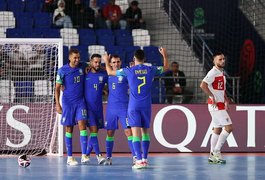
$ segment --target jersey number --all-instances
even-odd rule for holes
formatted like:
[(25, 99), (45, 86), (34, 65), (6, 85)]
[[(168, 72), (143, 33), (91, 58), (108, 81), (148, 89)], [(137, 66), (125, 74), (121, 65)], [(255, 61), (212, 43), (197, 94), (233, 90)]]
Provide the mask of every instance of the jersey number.
[(82, 116), (87, 116), (87, 112), (86, 109), (82, 109), (81, 112), (82, 112)]
[(94, 87), (97, 91), (97, 84), (94, 84)]
[(116, 89), (116, 87), (115, 83), (112, 83), (112, 89)]
[(146, 83), (146, 77), (144, 76), (140, 77), (137, 77), (137, 79), (144, 81), (142, 83), (138, 85), (138, 94), (142, 93), (141, 92), (141, 87), (145, 85)]
[(79, 83), (80, 81), (80, 76), (76, 76), (75, 78), (74, 76), (74, 83)]
[(218, 82), (218, 89), (222, 90), (223, 88), (223, 82)]

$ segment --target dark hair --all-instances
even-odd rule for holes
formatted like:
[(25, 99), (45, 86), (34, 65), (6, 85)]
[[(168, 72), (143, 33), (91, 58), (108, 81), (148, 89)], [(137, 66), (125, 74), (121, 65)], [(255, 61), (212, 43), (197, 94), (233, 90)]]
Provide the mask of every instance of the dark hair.
[(213, 55), (213, 59), (217, 56), (222, 55), (224, 54), (220, 51), (216, 51)]
[(72, 47), (69, 51), (69, 55), (74, 54), (78, 54), (79, 52), (77, 49), (73, 48)]
[(138, 61), (143, 62), (145, 59), (145, 55), (143, 50), (139, 49), (137, 50), (136, 50), (134, 54), (135, 58), (137, 58)]
[(133, 6), (138, 6), (138, 1), (132, 1), (131, 4)]
[(113, 56), (112, 54), (109, 60), (110, 63), (111, 61), (111, 59), (114, 58), (120, 58), (121, 61), (121, 59), (118, 55), (114, 54)]
[(94, 54), (92, 54), (91, 59), (92, 60), (94, 58), (101, 58), (101, 55), (96, 53)]
[(179, 63), (175, 61), (174, 60), (171, 64), (171, 66), (174, 65), (179, 65)]

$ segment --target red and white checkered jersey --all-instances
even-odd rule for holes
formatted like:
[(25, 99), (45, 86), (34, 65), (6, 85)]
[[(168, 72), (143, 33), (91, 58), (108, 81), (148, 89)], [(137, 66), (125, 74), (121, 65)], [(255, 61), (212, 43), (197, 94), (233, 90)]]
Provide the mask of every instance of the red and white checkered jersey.
[[(226, 83), (226, 79), (223, 72), (215, 67), (214, 67), (207, 73), (206, 77), (202, 80), (208, 84), (208, 87), (212, 94), (214, 95), (217, 106), (216, 108), (213, 108), (213, 110), (220, 110), (225, 109), (225, 97)], [(212, 102), (210, 98), (208, 100), (208, 104), (212, 104)]]

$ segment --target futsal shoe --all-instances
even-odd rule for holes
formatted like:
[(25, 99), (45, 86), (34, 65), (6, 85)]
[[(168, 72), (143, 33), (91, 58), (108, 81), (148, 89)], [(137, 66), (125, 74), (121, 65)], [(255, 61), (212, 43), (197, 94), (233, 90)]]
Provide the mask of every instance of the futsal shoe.
[(214, 157), (215, 161), (215, 164), (226, 164), (226, 160), (223, 159), (220, 152), (213, 152)]
[(135, 156), (133, 156), (133, 164), (132, 162), (133, 166), (136, 162), (137, 160), (137, 157)]
[(144, 162), (143, 164), (142, 160), (137, 160), (136, 163), (131, 167), (134, 169), (141, 169), (146, 168), (144, 166)]
[(112, 158), (111, 157), (107, 157), (105, 163), (104, 161), (104, 165), (112, 165)]
[(82, 155), (81, 162), (81, 164), (89, 164), (90, 160), (90, 157), (86, 155)]
[(106, 159), (100, 154), (96, 156), (98, 161), (98, 165), (99, 164), (101, 165), (105, 163)]
[(210, 164), (214, 164), (215, 162), (215, 158), (213, 154), (213, 152), (211, 152), (209, 157), (208, 160), (209, 165)]
[(144, 167), (142, 168), (147, 168), (148, 166), (148, 160), (146, 159), (142, 159), (142, 162)]
[(67, 165), (71, 166), (75, 166), (79, 164), (78, 163), (74, 157), (68, 157), (67, 161)]

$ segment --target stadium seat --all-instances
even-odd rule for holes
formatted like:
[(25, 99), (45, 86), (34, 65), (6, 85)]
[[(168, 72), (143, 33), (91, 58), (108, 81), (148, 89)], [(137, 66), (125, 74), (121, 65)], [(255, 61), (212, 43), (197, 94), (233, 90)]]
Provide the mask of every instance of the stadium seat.
[(90, 55), (91, 57), (91, 55), (96, 53), (102, 55), (104, 55), (106, 50), (105, 51), (105, 46), (99, 45), (92, 45), (88, 46), (89, 57)]
[(32, 98), (34, 94), (33, 89), (33, 82), (31, 81), (17, 81), (14, 83), (16, 99), (15, 102), (20, 103), (28, 102), (32, 102)]
[(115, 39), (113, 35), (100, 35), (102, 36), (97, 36), (97, 44), (100, 45), (109, 46), (110, 45), (114, 45)]
[(133, 36), (133, 42), (134, 46), (143, 46), (141, 47), (146, 46), (150, 46), (150, 35), (140, 35), (138, 36)]
[(93, 29), (78, 29), (79, 39), (79, 40), (80, 45), (95, 45), (97, 44), (97, 40), (95, 32)]
[(71, 46), (71, 48), (73, 48), (78, 49), (78, 50), (80, 54), (80, 61), (83, 62), (87, 62), (89, 59), (88, 50), (88, 46), (84, 45), (80, 45), (76, 46)]
[(63, 46), (63, 65), (67, 64), (69, 61), (69, 57), (68, 59), (69, 55), (69, 50), (68, 46)]
[(107, 3), (108, 5), (109, 0), (97, 0), (96, 3), (97, 1), (97, 6), (100, 7), (101, 10)]
[(47, 100), (51, 100), (52, 98), (51, 99), (52, 93), (52, 82), (47, 80), (35, 80), (34, 83), (34, 90), (35, 102), (45, 102), (45, 98)]
[(95, 30), (95, 32), (98, 37), (103, 35), (106, 36), (113, 36), (113, 34), (112, 30), (108, 29), (99, 29)]
[(33, 22), (34, 22), (33, 20), (32, 13), (28, 13), (24, 12), (25, 13), (15, 13), (16, 21), (16, 27), (19, 28), (33, 28)]
[(7, 9), (7, 3), (5, 1), (1, 0), (0, 3), (0, 11), (6, 11)]
[(140, 46), (126, 46), (125, 48), (124, 46), (125, 55), (126, 53), (125, 62), (128, 63), (133, 61), (133, 57), (136, 50), (140, 49)]
[(10, 103), (14, 102), (15, 96), (15, 92), (14, 85), (13, 81), (5, 80), (0, 80), (0, 85), (1, 89), (0, 94), (0, 103)]
[(15, 28), (15, 23), (16, 25), (15, 18), (13, 12), (7, 11), (0, 11), (0, 26), (7, 29), (8, 28)]
[(63, 39), (63, 44), (69, 47), (74, 46), (78, 46), (79, 44), (79, 34), (77, 33), (77, 29), (73, 28), (63, 28), (61, 29), (60, 30), (60, 34)]
[(108, 54), (114, 55), (118, 55), (124, 63), (125, 61), (125, 50), (124, 52), (123, 47), (119, 46), (107, 46), (107, 49), (106, 47)]
[(162, 61), (161, 55), (159, 51), (157, 46), (145, 46), (147, 47), (143, 47), (143, 51), (144, 50), (147, 62), (153, 64), (151, 65), (159, 66), (163, 64)]
[(8, 28), (6, 31), (6, 37), (9, 38), (23, 38), (24, 37), (24, 33), (21, 29), (15, 28)]
[(43, 36), (41, 31), (29, 28), (25, 29), (23, 29), (23, 33), (25, 38), (42, 38)]
[(144, 29), (133, 29), (132, 32), (132, 36), (142, 36), (149, 35), (149, 31)]
[(59, 29), (53, 29), (50, 28), (46, 29), (42, 29), (42, 33), (44, 38), (60, 38), (61, 37)]
[(41, 12), (42, 6), (42, 2), (44, 1), (40, 0), (26, 0), (25, 5), (25, 12)]
[(34, 22), (34, 27), (37, 28), (51, 28), (52, 26), (52, 15), (51, 13), (37, 12), (33, 14)]
[(24, 1), (20, 0), (8, 0), (7, 3), (7, 7), (8, 11), (17, 12), (24, 12), (24, 5), (25, 7)]

